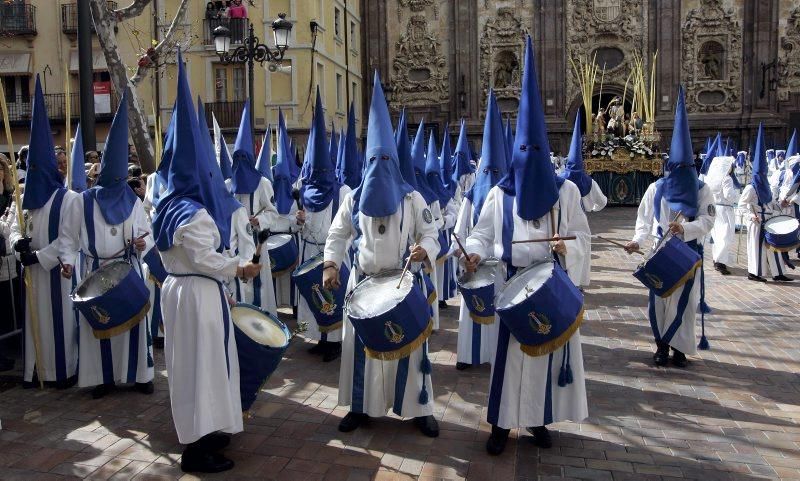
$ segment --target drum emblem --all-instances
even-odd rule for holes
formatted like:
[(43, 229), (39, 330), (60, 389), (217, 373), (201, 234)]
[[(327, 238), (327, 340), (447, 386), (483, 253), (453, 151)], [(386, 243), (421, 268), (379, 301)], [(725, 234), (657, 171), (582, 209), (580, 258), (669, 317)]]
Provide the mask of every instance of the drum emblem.
[(543, 314), (538, 314), (534, 312), (529, 313), (530, 323), (531, 327), (539, 334), (546, 335), (550, 333), (552, 325), (548, 317)]
[(329, 315), (333, 314), (337, 306), (334, 301), (335, 301), (334, 297), (331, 292), (324, 288), (320, 288), (320, 284), (315, 284), (311, 287), (314, 294), (312, 298), (315, 306), (322, 314)]
[(476, 295), (474, 294), (473, 294), (471, 299), (473, 306), (477, 312), (482, 313), (485, 309), (485, 305), (482, 299)]
[(270, 269), (273, 270), (275, 268), (276, 264), (276, 260), (271, 256), (269, 258), (270, 265)]
[(397, 324), (390, 321), (386, 321), (385, 326), (384, 334), (387, 340), (392, 343), (399, 344), (404, 338), (404, 332), (401, 326)]
[(663, 285), (663, 281), (657, 276), (653, 274), (649, 273), (644, 273), (645, 277), (654, 289), (662, 289)]
[(110, 316), (107, 311), (97, 306), (92, 306), (91, 311), (95, 319), (101, 324), (107, 324), (110, 320)]

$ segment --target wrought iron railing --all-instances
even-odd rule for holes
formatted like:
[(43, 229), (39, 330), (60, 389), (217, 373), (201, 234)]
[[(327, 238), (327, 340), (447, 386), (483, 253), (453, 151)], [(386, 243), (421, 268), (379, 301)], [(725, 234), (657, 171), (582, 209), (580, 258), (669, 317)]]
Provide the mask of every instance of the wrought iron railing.
[(238, 45), (242, 44), (247, 35), (248, 27), (248, 19), (244, 18), (221, 18), (217, 19), (204, 19), (203, 26), (203, 37), (204, 45), (214, 47), (214, 40), (213, 33), (214, 29), (220, 26), (226, 26), (230, 31), (231, 39), (230, 41), (231, 45)]
[(37, 35), (36, 22), (36, 7), (28, 4), (0, 2), (0, 36)]
[(208, 127), (212, 128), (212, 112), (215, 117), (220, 127), (224, 129), (231, 128), (236, 128), (239, 126), (245, 102), (243, 101), (220, 101), (218, 102), (210, 102), (205, 104), (205, 110)]
[[(32, 113), (32, 99), (27, 97), (17, 96), (14, 98), (6, 98), (9, 118), (12, 125), (23, 125), (30, 122)], [(66, 94), (62, 93), (55, 93), (53, 94), (44, 94), (45, 104), (48, 116), (51, 121), (62, 121), (66, 119)], [(97, 121), (107, 121), (111, 120), (118, 106), (119, 100), (115, 92), (111, 92), (110, 113), (96, 113), (95, 116)], [(71, 93), (69, 98), (70, 106), (70, 115), (73, 120), (78, 120), (80, 113), (80, 101), (78, 93)], [(2, 119), (0, 119), (0, 125), (2, 125)]]
[[(78, 24), (77, 3), (67, 3), (61, 5), (61, 18), (62, 32), (66, 34), (77, 34), (78, 28)], [(109, 9), (114, 10), (118, 9), (118, 2), (110, 1), (107, 2)], [(91, 30), (94, 34), (95, 30), (94, 23), (92, 21)]]

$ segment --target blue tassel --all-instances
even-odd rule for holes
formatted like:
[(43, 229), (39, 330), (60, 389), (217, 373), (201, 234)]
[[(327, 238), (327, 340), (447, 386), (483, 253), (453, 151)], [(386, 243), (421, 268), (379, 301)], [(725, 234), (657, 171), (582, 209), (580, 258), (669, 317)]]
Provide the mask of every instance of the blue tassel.
[(562, 367), (559, 374), (558, 379), (558, 386), (561, 387), (565, 387), (567, 384), (567, 379), (566, 368)]
[(705, 335), (703, 335), (697, 347), (701, 350), (709, 350), (710, 346), (708, 341)]
[(700, 304), (700, 312), (703, 314), (709, 314), (713, 311), (712, 310), (708, 304), (703, 300), (702, 300)]
[(423, 374), (431, 374), (432, 370), (432, 366), (427, 354), (427, 352), (423, 351), (423, 355), (421, 363), (420, 369)]
[(429, 399), (429, 398), (426, 386), (423, 380), (423, 384), (422, 389), (420, 393), (418, 401), (419, 401), (419, 404), (424, 405), (428, 403)]

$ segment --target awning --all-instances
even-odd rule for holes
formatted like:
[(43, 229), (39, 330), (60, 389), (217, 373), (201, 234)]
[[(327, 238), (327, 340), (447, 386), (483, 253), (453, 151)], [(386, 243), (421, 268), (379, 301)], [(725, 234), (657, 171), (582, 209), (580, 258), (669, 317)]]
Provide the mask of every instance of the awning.
[[(108, 69), (104, 55), (101, 50), (93, 50), (92, 55), (93, 71), (105, 71)], [(70, 72), (77, 73), (79, 69), (78, 56), (77, 50), (71, 50), (70, 53), (70, 64), (69, 68)]]
[(31, 74), (31, 53), (0, 53), (0, 75)]

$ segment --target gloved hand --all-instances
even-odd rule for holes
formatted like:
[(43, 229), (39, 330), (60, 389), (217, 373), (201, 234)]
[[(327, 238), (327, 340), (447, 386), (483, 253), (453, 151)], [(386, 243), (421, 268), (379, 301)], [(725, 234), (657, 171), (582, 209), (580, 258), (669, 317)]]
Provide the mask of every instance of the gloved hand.
[(14, 250), (19, 253), (29, 252), (30, 250), (31, 238), (27, 237), (23, 237), (17, 241), (14, 245)]
[(28, 251), (20, 253), (20, 260), (23, 266), (27, 266), (26, 267), (40, 263), (38, 257), (35, 252)]

